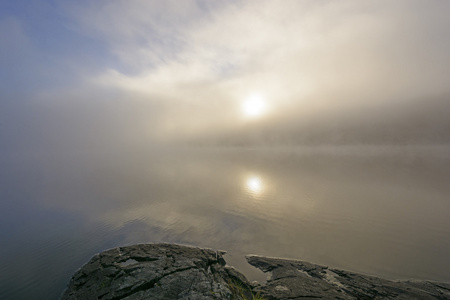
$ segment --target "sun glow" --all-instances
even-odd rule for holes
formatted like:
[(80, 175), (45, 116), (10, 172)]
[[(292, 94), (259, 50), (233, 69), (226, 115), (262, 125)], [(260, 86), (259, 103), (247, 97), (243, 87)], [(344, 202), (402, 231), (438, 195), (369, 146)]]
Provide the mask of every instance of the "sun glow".
[(247, 178), (246, 185), (246, 191), (253, 195), (258, 195), (262, 193), (264, 189), (263, 188), (263, 184), (260, 178), (255, 176), (250, 176), (252, 177)]
[(249, 118), (253, 118), (258, 117), (264, 114), (266, 110), (266, 102), (263, 96), (258, 94), (252, 94), (246, 98), (242, 104), (242, 110), (245, 116)]

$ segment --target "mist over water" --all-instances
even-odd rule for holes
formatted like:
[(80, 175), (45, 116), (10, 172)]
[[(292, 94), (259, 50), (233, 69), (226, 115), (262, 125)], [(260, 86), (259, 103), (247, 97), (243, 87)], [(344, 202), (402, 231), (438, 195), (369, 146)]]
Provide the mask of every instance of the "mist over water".
[(242, 255), (251, 253), (294, 258), (394, 279), (415, 278), (449, 282), (450, 158), (450, 38), (450, 1), (389, 0), (295, 1), (250, 0), (236, 1), (171, 0), (159, 1), (120, 0), (74, 1), (33, 0), (26, 5), (21, 1), (0, 1), (0, 209), (0, 299), (56, 299), (74, 271), (99, 251), (128, 244), (154, 242), (173, 242), (228, 250), (227, 261), (249, 276), (261, 280), (260, 272), (247, 265)]
[(450, 174), (450, 152), (448, 146), (398, 147), (346, 147), (218, 148), (214, 149), (194, 148), (148, 152), (144, 151), (87, 153), (66, 155), (41, 155), (39, 159), (23, 156), (2, 160), (1, 201), (1, 298), (16, 299), (39, 295), (45, 298), (56, 298), (63, 289), (72, 273), (95, 253), (113, 247), (137, 243), (158, 242), (173, 242), (228, 250), (227, 262), (242, 270), (251, 278), (264, 278), (245, 262), (243, 256), (250, 253), (299, 259), (393, 279), (419, 278), (449, 282), (450, 210), (448, 178)]

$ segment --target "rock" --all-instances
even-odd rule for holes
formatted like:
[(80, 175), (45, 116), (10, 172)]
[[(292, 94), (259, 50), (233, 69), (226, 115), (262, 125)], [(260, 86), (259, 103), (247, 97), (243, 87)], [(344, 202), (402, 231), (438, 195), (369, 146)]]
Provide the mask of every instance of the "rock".
[(253, 293), (257, 292), (267, 299), (389, 299), (450, 299), (450, 284), (427, 282), (393, 281), (358, 274), (346, 271), (334, 269), (301, 261), (255, 256), (253, 255), (245, 257), (250, 264), (271, 275), (265, 285), (262, 285), (254, 288)]
[(330, 268), (301, 261), (255, 256), (247, 256), (247, 261), (252, 265), (271, 275), (266, 284), (249, 283), (246, 277), (233, 268), (227, 266), (222, 254), (226, 252), (171, 244), (144, 244), (112, 249), (96, 255), (85, 265), (75, 273), (61, 299), (92, 299), (113, 300), (124, 299), (128, 300), (139, 299), (266, 299), (385, 299), (450, 299), (450, 284), (427, 282), (391, 281)]
[(231, 268), (225, 267), (225, 261), (222, 256), (224, 252), (170, 244), (144, 244), (112, 249), (96, 255), (84, 266), (75, 273), (61, 299), (115, 299), (206, 299), (244, 299), (233, 290), (237, 286), (250, 286), (244, 276)]

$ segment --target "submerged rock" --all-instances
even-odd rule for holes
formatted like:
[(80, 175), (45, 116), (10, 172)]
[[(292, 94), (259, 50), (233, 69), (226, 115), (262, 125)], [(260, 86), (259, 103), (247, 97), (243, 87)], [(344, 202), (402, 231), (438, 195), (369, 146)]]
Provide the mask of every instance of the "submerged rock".
[(450, 284), (427, 282), (391, 281), (330, 268), (301, 261), (255, 256), (247, 256), (248, 263), (271, 275), (265, 284), (250, 284), (244, 276), (233, 268), (225, 266), (225, 261), (222, 256), (226, 252), (171, 244), (143, 244), (112, 249), (96, 255), (85, 265), (75, 273), (61, 299), (175, 299), (330, 299), (450, 299)]

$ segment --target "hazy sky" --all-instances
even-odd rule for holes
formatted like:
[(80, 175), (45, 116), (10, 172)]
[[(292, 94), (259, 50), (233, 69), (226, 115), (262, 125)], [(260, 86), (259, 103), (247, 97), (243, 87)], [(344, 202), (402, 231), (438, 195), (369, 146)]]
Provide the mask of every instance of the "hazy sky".
[(155, 145), (167, 142), (180, 142), (192, 144), (227, 144), (238, 145), (266, 143), (275, 144), (340, 143), (450, 143), (450, 1), (400, 1), (328, 1), (324, 0), (298, 1), (183, 1), (104, 0), (88, 1), (18, 0), (0, 2), (0, 151), (14, 151), (28, 149), (50, 150), (69, 149), (100, 149), (121, 146)]

